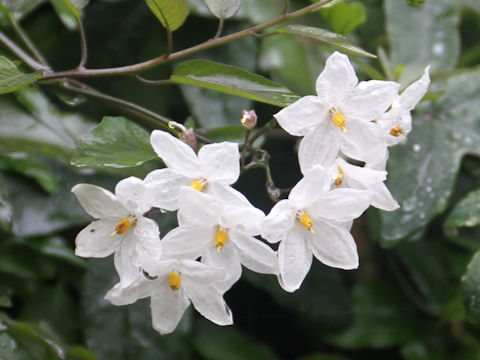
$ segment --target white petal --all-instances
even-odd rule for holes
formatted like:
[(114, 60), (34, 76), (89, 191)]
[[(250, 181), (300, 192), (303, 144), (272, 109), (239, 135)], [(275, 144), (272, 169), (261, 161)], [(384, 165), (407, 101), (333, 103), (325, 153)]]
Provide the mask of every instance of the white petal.
[(75, 241), (76, 245), (75, 254), (82, 257), (105, 257), (111, 254), (120, 244), (123, 235), (116, 235), (113, 237), (109, 236), (115, 231), (115, 227), (118, 221), (116, 220), (98, 220), (93, 222), (81, 231), (77, 236)]
[(238, 148), (238, 144), (229, 142), (224, 142), (216, 144), (209, 144), (202, 147), (198, 154), (198, 158), (203, 176), (205, 176), (209, 182), (218, 182), (230, 185), (237, 181), (240, 173), (240, 162), (239, 164), (240, 157)]
[(246, 235), (239, 232), (231, 231), (230, 234), (233, 245), (235, 246), (240, 257), (240, 262), (246, 267), (255, 272), (269, 274), (278, 274), (278, 264), (277, 253), (274, 251), (267, 245), (261, 241), (251, 236)]
[(156, 294), (152, 295), (151, 300), (152, 324), (154, 329), (163, 335), (173, 332), (182, 318), (184, 312), (190, 304), (190, 301), (183, 295), (183, 291), (173, 291), (166, 282), (164, 286), (160, 286)]
[(271, 243), (276, 243), (285, 239), (288, 233), (293, 226), (295, 220), (297, 209), (290, 200), (280, 200), (271, 210), (265, 219), (262, 226), (261, 233), (262, 237)]
[(172, 230), (164, 236), (162, 240), (163, 248), (163, 253), (165, 257), (186, 258), (195, 259), (202, 255), (210, 242), (214, 244), (215, 230), (213, 226), (201, 226), (197, 225), (189, 226), (187, 225), (178, 227)]
[(372, 194), (371, 199), (371, 205), (379, 209), (389, 211), (393, 211), (399, 208), (399, 205), (390, 192), (384, 182), (373, 184), (368, 187)]
[(134, 236), (138, 239), (135, 251), (136, 251), (137, 255), (135, 261), (135, 265), (141, 267), (140, 261), (142, 257), (147, 255), (155, 259), (160, 259), (162, 255), (162, 250), (161, 246), (160, 235), (157, 223), (153, 220), (145, 217), (141, 217), (137, 219), (137, 223), (134, 229)]
[(329, 266), (348, 270), (349, 269), (354, 269), (358, 267), (358, 255), (355, 242), (349, 231), (341, 226), (336, 226), (331, 223), (324, 221), (319, 221), (316, 233), (311, 239), (310, 246), (315, 257), (323, 263)]
[(411, 111), (420, 101), (426, 93), (428, 89), (430, 82), (429, 72), (430, 66), (425, 69), (423, 76), (418, 80), (413, 83), (404, 90), (400, 97), (400, 107), (406, 111)]
[(193, 261), (188, 259), (182, 259), (178, 261), (178, 266), (182, 274), (190, 281), (200, 284), (204, 284), (211, 283), (223, 278), (224, 274), (223, 269), (210, 266), (197, 261)]
[(328, 99), (328, 103), (333, 106), (341, 104), (348, 95), (354, 88), (358, 81), (356, 74), (347, 56), (338, 52), (335, 52), (327, 59), (325, 67), (316, 82), (316, 89), (318, 97), (322, 99)]
[(349, 117), (365, 121), (372, 121), (378, 119), (391, 105), (397, 96), (398, 94), (399, 84), (391, 81), (384, 81), (373, 80), (365, 82), (361, 82), (355, 89), (342, 106), (341, 109), (344, 113), (347, 119), (347, 130), (348, 126)]
[(151, 198), (151, 202), (152, 206), (171, 211), (174, 211), (178, 209), (178, 192), (181, 187), (190, 185), (196, 179), (182, 175), (171, 169), (166, 168), (152, 171), (146, 177), (144, 181), (146, 185)]
[(225, 227), (234, 228), (251, 235), (255, 235), (259, 234), (260, 230), (260, 226), (265, 218), (265, 214), (261, 210), (250, 205), (241, 207), (235, 206), (224, 206), (224, 214), (223, 218)]
[(287, 235), (287, 239), (280, 243), (278, 251), (279, 269), (280, 274), (279, 277), (280, 284), (285, 291), (292, 292), (299, 288), (310, 269), (312, 261), (312, 253), (305, 241), (306, 235), (311, 233), (297, 224), (296, 224)]
[(200, 175), (199, 169), (200, 169), (197, 157), (192, 148), (182, 141), (172, 135), (160, 130), (153, 130), (150, 140), (153, 148), (157, 154), (169, 168), (170, 168), (185, 176), (192, 177), (196, 177)]
[(111, 218), (120, 219), (129, 215), (129, 212), (112, 193), (98, 186), (87, 184), (77, 184), (72, 189), (72, 191), (76, 196), (81, 205), (88, 214), (97, 219), (104, 218)]
[(124, 179), (117, 183), (115, 190), (115, 193), (117, 197), (127, 209), (136, 214), (142, 214), (149, 210), (152, 206), (152, 199), (143, 181), (140, 179), (132, 176)]
[(218, 268), (223, 270), (223, 276), (217, 278), (214, 284), (217, 289), (222, 293), (227, 291), (240, 279), (242, 271), (240, 261), (240, 257), (234, 246), (228, 240), (224, 247), (219, 250), (212, 243), (212, 246), (207, 248), (205, 254), (202, 258), (202, 263), (214, 267)]
[[(319, 201), (304, 210), (312, 217), (319, 217), (339, 221), (348, 221), (358, 217), (367, 209), (370, 204), (370, 200), (371, 192), (364, 190), (358, 190), (347, 188), (338, 188), (330, 191), (323, 196)], [(314, 221), (315, 230), (316, 229), (316, 225)]]
[(304, 136), (320, 123), (324, 122), (326, 117), (328, 114), (328, 108), (320, 98), (316, 96), (305, 96), (298, 100), (294, 103), (286, 107), (274, 115), (281, 127), (290, 134), (296, 136)]
[(157, 292), (157, 290), (161, 283), (158, 279), (150, 280), (146, 278), (143, 274), (139, 274), (137, 280), (127, 286), (121, 283), (117, 283), (114, 287), (107, 292), (105, 299), (109, 301), (113, 304), (119, 306), (131, 304), (138, 300), (143, 298), (148, 297)]
[(151, 277), (164, 277), (179, 265), (179, 261), (176, 259), (168, 259), (166, 258), (160, 261), (154, 257), (146, 256), (140, 260), (141, 266), (144, 271)]
[(363, 167), (353, 165), (348, 163), (342, 159), (338, 160), (338, 165), (341, 167), (345, 177), (349, 179), (352, 179), (364, 185), (374, 184), (375, 183), (382, 182), (386, 179), (387, 171), (382, 171), (374, 170)]
[(132, 283), (136, 280), (138, 275), (141, 273), (141, 269), (137, 265), (137, 259), (136, 246), (138, 240), (134, 234), (132, 230), (126, 232), (123, 237), (122, 241), (119, 247), (115, 252), (114, 257), (114, 264), (118, 274), (120, 278), (120, 282), (125, 285), (128, 285)]
[(346, 155), (354, 159), (365, 161), (379, 154), (383, 153), (383, 150), (386, 146), (384, 142), (379, 128), (375, 123), (353, 120), (347, 123), (348, 134), (342, 134), (342, 138), (341, 151)]
[(299, 181), (291, 191), (288, 198), (299, 209), (300, 209), (316, 201), (317, 198), (329, 190), (331, 183), (331, 178), (326, 169), (319, 165), (317, 165), (306, 173), (304, 177)]
[(243, 206), (251, 206), (249, 200), (241, 193), (237, 190), (227, 185), (215, 182), (208, 184), (205, 193), (212, 195), (218, 201), (225, 205), (231, 205), (240, 207)]
[(206, 225), (217, 225), (220, 223), (220, 219), (223, 214), (223, 207), (213, 196), (198, 191), (190, 187), (182, 187), (179, 192), (179, 206), (181, 214), (179, 216), (191, 223)]
[(312, 131), (310, 132), (301, 140), (299, 148), (298, 157), (301, 170), (304, 175), (306, 173), (314, 167), (318, 165), (327, 164), (334, 160), (338, 154), (340, 145), (335, 134), (336, 129), (326, 122), (323, 122)]
[(233, 324), (233, 319), (231, 311), (220, 293), (216, 290), (214, 286), (210, 284), (197, 284), (193, 283), (188, 285), (188, 296), (197, 311), (206, 318), (218, 325), (224, 326)]

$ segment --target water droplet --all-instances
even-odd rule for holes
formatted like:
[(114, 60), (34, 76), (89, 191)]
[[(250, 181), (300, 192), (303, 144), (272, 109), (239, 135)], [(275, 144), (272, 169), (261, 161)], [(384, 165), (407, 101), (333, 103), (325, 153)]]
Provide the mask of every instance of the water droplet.
[(430, 186), (426, 186), (425, 189), (426, 192), (429, 193), (432, 191), (432, 187)]
[(464, 138), (464, 140), (465, 144), (470, 145), (474, 144), (473, 143), (473, 141), (471, 137), (468, 136)]
[(416, 196), (412, 196), (403, 202), (402, 207), (404, 211), (409, 212), (415, 209), (415, 208), (417, 204), (417, 200)]
[(415, 152), (420, 152), (421, 150), (421, 145), (419, 144), (415, 144), (412, 146), (412, 150)]
[(437, 56), (441, 56), (444, 54), (445, 50), (445, 44), (442, 42), (435, 42), (432, 47), (432, 51), (433, 55)]
[(420, 219), (424, 219), (425, 217), (425, 213), (423, 212), (422, 211), (419, 215)]

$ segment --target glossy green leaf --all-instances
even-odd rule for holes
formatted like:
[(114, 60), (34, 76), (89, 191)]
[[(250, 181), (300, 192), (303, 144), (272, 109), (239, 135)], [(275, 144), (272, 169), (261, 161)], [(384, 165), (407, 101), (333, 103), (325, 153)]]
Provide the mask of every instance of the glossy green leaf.
[(242, 0), (203, 0), (209, 9), (217, 18), (224, 19), (234, 16), (237, 12), (242, 4)]
[(80, 167), (90, 166), (125, 167), (137, 166), (149, 160), (156, 158), (156, 155), (151, 146), (149, 139), (150, 135), (146, 130), (124, 117), (104, 117), (101, 123), (88, 134), (80, 140), (80, 142), (71, 161), (73, 165)]
[(2, 331), (0, 334), (0, 359), (5, 360), (32, 360), (31, 355), (23, 348), (18, 344), (18, 342), (7, 333)]
[(323, 7), (320, 9), (320, 13), (329, 23), (332, 29), (335, 33), (346, 34), (351, 32), (360, 25), (364, 23), (367, 19), (365, 6), (360, 2), (352, 2), (346, 3), (341, 1), (327, 7)]
[(38, 6), (44, 1), (42, 0), (0, 0), (0, 4), (1, 4), (7, 8), (9, 12), (13, 14), (16, 18), (20, 18), (24, 16), (30, 12)]
[(342, 35), (335, 33), (322, 29), (313, 27), (301, 25), (289, 25), (284, 28), (278, 29), (277, 32), (282, 33), (287, 33), (301, 36), (305, 37), (331, 45), (341, 50), (354, 55), (376, 58), (376, 56), (362, 49), (358, 46), (350, 41)]
[(80, 13), (78, 9), (72, 4), (70, 0), (50, 0), (58, 16), (66, 28), (70, 30), (75, 30), (77, 27), (77, 21), (80, 17)]
[(266, 346), (261, 344), (258, 340), (250, 339), (240, 331), (233, 327), (219, 327), (202, 320), (198, 329), (194, 337), (194, 346), (203, 358), (211, 360), (241, 360), (245, 359), (258, 360), (273, 360), (278, 359)]
[(472, 259), (469, 265), (465, 274), (462, 279), (462, 295), (467, 314), (467, 320), (475, 325), (480, 326), (480, 252), (477, 252)]
[(145, 0), (148, 6), (152, 12), (157, 18), (165, 28), (167, 28), (171, 31), (178, 29), (185, 21), (189, 13), (189, 8), (186, 0)]
[(480, 88), (480, 71), (460, 75), (453, 76), (438, 86), (438, 90), (445, 90), (445, 95), (433, 104), (426, 104), (420, 107), (413, 119), (413, 129), (406, 144), (391, 148), (389, 164), (388, 186), (402, 208), (393, 212), (382, 212), (382, 235), (386, 243), (404, 238), (422, 231), (434, 216), (445, 210), (452, 191), (462, 157), (467, 153), (480, 155), (480, 104), (477, 99)]
[(70, 0), (70, 2), (77, 10), (81, 10), (87, 6), (90, 0)]
[(435, 69), (449, 70), (455, 67), (460, 49), (458, 27), (460, 19), (458, 5), (450, 0), (444, 0), (428, 1), (420, 7), (409, 7), (405, 1), (387, 0), (385, 4), (388, 35), (391, 48), (391, 59), (396, 65), (418, 63), (422, 68), (429, 64)]
[(465, 227), (472, 227), (480, 225), (480, 190), (470, 192), (465, 198), (460, 201), (450, 213), (444, 223), (444, 228), (447, 234), (455, 231), (454, 228)]
[(299, 97), (286, 88), (263, 77), (249, 72), (239, 68), (215, 62), (200, 60), (193, 60), (182, 63), (176, 67), (171, 77), (172, 81), (181, 84), (186, 84), (193, 85), (222, 92), (233, 95), (244, 97), (261, 102), (279, 106), (287, 106), (299, 99)]
[(36, 80), (43, 76), (43, 71), (37, 71), (30, 73), (24, 73), (20, 71), (14, 63), (4, 56), (0, 56), (0, 94), (6, 94), (4, 93), (12, 92), (20, 88), (33, 83)]
[(330, 336), (328, 340), (339, 346), (346, 348), (360, 348), (364, 347), (377, 348), (383, 348), (408, 343), (420, 337), (421, 331), (416, 320), (416, 316), (412, 308), (405, 302), (403, 297), (388, 283), (371, 282), (371, 283), (358, 283), (354, 289), (352, 300), (354, 319), (352, 325), (342, 332), (336, 335)]
[(12, 214), (12, 210), (11, 205), (9, 201), (7, 192), (2, 177), (0, 177), (0, 229), (7, 231), (10, 230), (11, 226)]

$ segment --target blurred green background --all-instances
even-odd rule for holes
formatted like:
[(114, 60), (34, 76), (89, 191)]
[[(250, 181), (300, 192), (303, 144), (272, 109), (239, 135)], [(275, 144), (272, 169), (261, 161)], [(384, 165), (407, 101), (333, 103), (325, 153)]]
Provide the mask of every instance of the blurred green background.
[[(141, 118), (129, 117), (147, 130), (142, 132), (129, 119), (112, 122), (119, 132), (99, 163), (88, 149), (92, 128), (106, 116), (129, 116), (122, 109), (69, 93), (54, 84), (27, 87), (0, 97), (0, 359), (120, 359), (256, 359), (343, 360), (349, 359), (464, 360), (480, 359), (480, 254), (480, 189), (480, 8), (478, 0), (430, 0), (414, 8), (402, 0), (364, 0), (341, 2), (294, 21), (340, 33), (369, 52), (379, 55), (378, 59), (350, 56), (361, 79), (393, 79), (405, 86), (421, 75), (426, 64), (432, 64), (432, 83), (429, 93), (414, 113), (413, 130), (406, 143), (393, 148), (390, 155), (388, 185), (402, 208), (390, 214), (372, 208), (356, 221), (353, 230), (360, 254), (360, 269), (353, 271), (333, 270), (315, 261), (301, 289), (292, 294), (282, 291), (274, 277), (244, 271), (242, 279), (224, 297), (234, 313), (234, 325), (226, 328), (214, 325), (189, 308), (174, 334), (161, 336), (152, 329), (148, 299), (127, 307), (115, 307), (102, 298), (117, 280), (112, 258), (85, 260), (74, 256), (74, 236), (90, 221), (69, 191), (75, 183), (88, 182), (112, 190), (121, 178), (132, 175), (142, 177), (163, 163), (155, 159), (135, 167), (101, 167), (108, 159), (128, 166), (130, 147), (144, 146), (152, 126)], [(90, 79), (85, 82), (109, 94), (140, 105), (179, 122), (186, 121), (213, 138), (242, 141), (243, 129), (238, 125), (242, 109), (256, 109), (262, 127), (280, 108), (246, 99), (186, 85), (150, 86), (126, 76)], [(82, 11), (89, 48), (89, 68), (120, 67), (161, 55), (166, 49), (164, 30), (142, 0), (93, 1)], [(314, 83), (333, 47), (306, 39), (284, 34), (260, 39), (249, 37), (199, 53), (190, 58), (215, 60), (261, 74), (302, 96), (314, 93)], [(57, 14), (51, 4), (38, 0), (0, 0), (15, 16), (49, 62), (57, 71), (76, 67), (80, 57), (79, 39), (73, 25)], [(295, 151), (296, 140), (277, 128), (266, 135), (263, 147), (270, 153), (273, 177), (278, 187), (291, 188), (300, 178)], [(200, 0), (190, 0), (190, 14), (183, 26), (174, 32), (174, 51), (211, 39), (218, 25)], [(244, 0), (239, 14), (226, 21), (225, 33), (232, 33), (282, 14), (283, 0)], [(264, 170), (256, 169), (246, 172), (235, 186), (267, 213), (273, 204), (266, 195)], [(163, 65), (141, 75), (153, 79), (167, 79), (180, 61)], [(175, 213), (157, 217), (163, 235), (176, 226)], [(0, 18), (1, 30), (20, 44), (4, 12)], [(292, 0), (291, 10), (309, 5), (309, 0)], [(4, 47), (0, 54), (16, 60)], [(136, 137), (127, 136), (138, 129)]]

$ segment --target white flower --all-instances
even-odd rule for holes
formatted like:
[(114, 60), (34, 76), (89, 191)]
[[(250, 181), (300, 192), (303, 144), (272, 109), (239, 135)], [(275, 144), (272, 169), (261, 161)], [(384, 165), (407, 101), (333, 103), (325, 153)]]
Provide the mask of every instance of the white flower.
[(312, 260), (312, 253), (320, 261), (328, 266), (345, 269), (353, 269), (358, 267), (358, 256), (355, 242), (349, 231), (352, 220), (360, 215), (369, 206), (370, 196), (368, 191), (357, 190), (344, 188), (329, 190), (331, 185), (331, 179), (324, 167), (318, 166), (307, 173), (303, 179), (292, 189), (287, 200), (282, 200), (275, 205), (267, 216), (263, 225), (261, 236), (272, 243), (281, 242), (278, 249), (279, 271), (279, 281), (284, 290), (292, 292), (299, 288), (310, 268)]
[(389, 107), (397, 95), (399, 84), (387, 81), (371, 81), (359, 83), (352, 66), (345, 55), (335, 52), (328, 58), (324, 69), (317, 79), (316, 86), (317, 96), (306, 96), (274, 115), (281, 127), (291, 134), (297, 136), (304, 136), (300, 144), (299, 153), (299, 161), (301, 169), (304, 174), (316, 165), (329, 163), (338, 155), (339, 151), (354, 159), (362, 160), (370, 154), (375, 153), (377, 148), (383, 145), (379, 129), (372, 121), (378, 119)]
[(115, 189), (115, 195), (100, 187), (88, 184), (79, 184), (73, 187), (72, 191), (86, 212), (96, 219), (76, 236), (76, 255), (83, 257), (105, 257), (115, 252), (114, 259), (115, 266), (120, 278), (121, 287), (136, 281), (140, 271), (138, 266), (139, 248), (156, 248), (159, 252), (159, 231), (156, 222), (142, 216), (151, 207), (146, 187), (140, 179), (133, 177), (129, 177), (119, 182)]
[(381, 129), (386, 142), (388, 146), (395, 145), (405, 140), (412, 127), (411, 121), (412, 121), (410, 113), (420, 101), (427, 92), (430, 81), (429, 73), (430, 65), (424, 71), (423, 77), (413, 83), (404, 90), (401, 95), (396, 98), (392, 105), (391, 109), (380, 117), (377, 122)]
[(237, 180), (240, 172), (238, 144), (227, 142), (206, 145), (201, 148), (197, 156), (188, 145), (166, 132), (155, 130), (151, 136), (151, 144), (158, 155), (164, 162), (168, 168), (155, 170), (146, 176), (145, 182), (154, 200), (154, 206), (171, 211), (178, 209), (178, 190), (183, 186), (189, 186), (197, 190), (215, 194), (222, 198), (228, 197), (231, 201), (243, 202), (243, 198), (234, 189), (229, 186)]
[(179, 226), (168, 233), (162, 240), (165, 257), (187, 257), (194, 259), (201, 257), (202, 262), (222, 269), (226, 277), (216, 284), (220, 291), (225, 292), (240, 278), (242, 270), (241, 264), (255, 272), (277, 274), (277, 260), (276, 253), (267, 245), (253, 236), (259, 234), (259, 226), (265, 217), (264, 213), (250, 204), (243, 206), (228, 205), (207, 194), (202, 193), (188, 187), (183, 187), (179, 193), (179, 199), (180, 209), (178, 213)]
[(231, 311), (223, 299), (223, 295), (213, 284), (223, 278), (224, 274), (222, 270), (204, 264), (197, 261), (186, 259), (174, 259), (159, 261), (153, 261), (148, 256), (142, 260), (142, 265), (152, 279), (144, 277), (137, 282), (119, 291), (108, 299), (115, 305), (125, 305), (130, 304), (141, 298), (151, 297), (152, 322), (154, 329), (163, 334), (171, 333), (175, 330), (185, 310), (192, 303), (196, 310), (208, 319), (219, 325), (229, 325), (233, 323)]
[(331, 174), (333, 183), (335, 187), (344, 187), (362, 190), (368, 190), (370, 193), (370, 204), (377, 208), (388, 211), (392, 211), (400, 207), (397, 202), (393, 197), (384, 182), (386, 180), (387, 172), (383, 171), (375, 170), (365, 167), (356, 166), (348, 163), (340, 157), (337, 157), (332, 166), (329, 167), (329, 173)]

